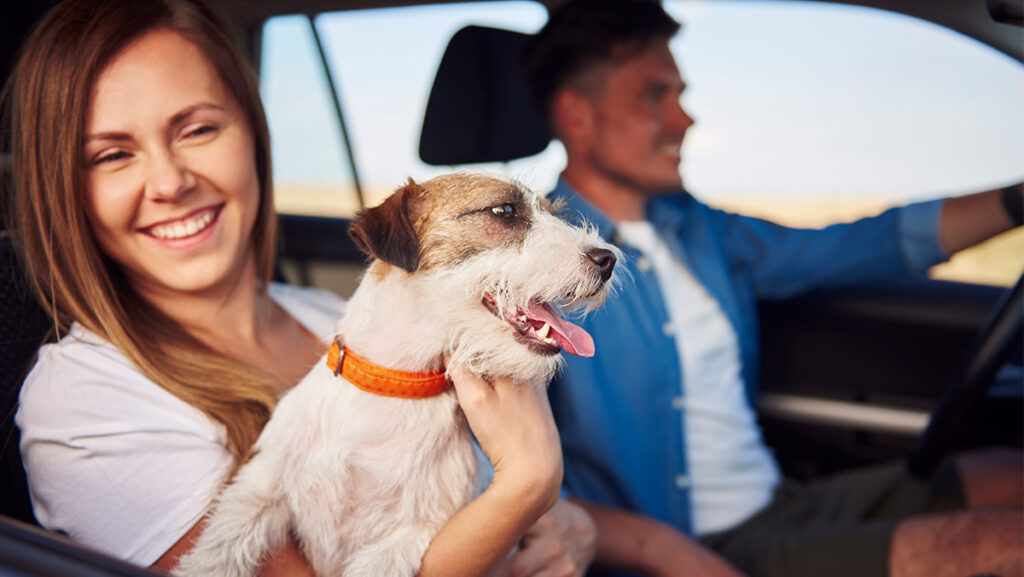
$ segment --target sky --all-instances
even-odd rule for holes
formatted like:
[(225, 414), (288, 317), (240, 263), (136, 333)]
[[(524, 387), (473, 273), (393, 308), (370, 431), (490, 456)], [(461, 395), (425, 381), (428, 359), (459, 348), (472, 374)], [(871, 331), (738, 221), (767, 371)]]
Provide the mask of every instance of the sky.
[[(782, 195), (875, 196), (904, 201), (942, 196), (1020, 180), (1024, 173), (1024, 65), (957, 33), (908, 17), (874, 10), (812, 3), (776, 3), (752, 1), (666, 1), (666, 8), (685, 25), (671, 45), (689, 86), (682, 103), (697, 121), (684, 142), (682, 170), (688, 187), (702, 197), (723, 198), (769, 193)], [(316, 20), (339, 91), (363, 186), (393, 189), (409, 177), (424, 178), (448, 169), (423, 165), (417, 158), (419, 128), (433, 76), (449, 36), (469, 23), (533, 32), (546, 20), (542, 6), (527, 1), (325, 14)], [(311, 63), (315, 52), (304, 17), (286, 17), (270, 24), (264, 36), (262, 87), (271, 125), (277, 181), (316, 185), (350, 179), (321, 74)], [(487, 169), (504, 171), (541, 190), (552, 187), (565, 155), (556, 142), (541, 156)]]

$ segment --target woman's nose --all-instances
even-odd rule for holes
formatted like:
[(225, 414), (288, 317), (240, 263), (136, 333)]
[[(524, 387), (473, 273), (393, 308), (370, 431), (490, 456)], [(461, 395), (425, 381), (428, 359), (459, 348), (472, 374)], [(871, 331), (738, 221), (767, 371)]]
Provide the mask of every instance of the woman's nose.
[(164, 150), (150, 155), (147, 170), (145, 189), (145, 196), (152, 200), (172, 201), (177, 200), (185, 193), (195, 187), (196, 177), (183, 160), (177, 157), (172, 151)]

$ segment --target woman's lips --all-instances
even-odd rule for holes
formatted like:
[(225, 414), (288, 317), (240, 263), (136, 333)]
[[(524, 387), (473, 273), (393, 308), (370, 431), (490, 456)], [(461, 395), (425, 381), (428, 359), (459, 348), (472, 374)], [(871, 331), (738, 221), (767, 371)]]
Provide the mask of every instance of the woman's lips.
[(158, 224), (142, 229), (145, 233), (157, 239), (172, 241), (186, 239), (197, 235), (212, 225), (218, 214), (220, 206), (200, 210), (182, 219)]

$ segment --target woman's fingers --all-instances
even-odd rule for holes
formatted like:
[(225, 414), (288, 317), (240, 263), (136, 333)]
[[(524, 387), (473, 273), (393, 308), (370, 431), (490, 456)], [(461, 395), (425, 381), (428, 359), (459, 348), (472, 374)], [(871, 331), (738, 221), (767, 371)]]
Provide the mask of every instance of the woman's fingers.
[(524, 482), (549, 484), (555, 477), (560, 484), (562, 468), (560, 444), (545, 390), (520, 381), (504, 377), (493, 378), (489, 382), (461, 367), (454, 367), (449, 372), (456, 390), (459, 402), (480, 445), (495, 467), (495, 481), (512, 479)]

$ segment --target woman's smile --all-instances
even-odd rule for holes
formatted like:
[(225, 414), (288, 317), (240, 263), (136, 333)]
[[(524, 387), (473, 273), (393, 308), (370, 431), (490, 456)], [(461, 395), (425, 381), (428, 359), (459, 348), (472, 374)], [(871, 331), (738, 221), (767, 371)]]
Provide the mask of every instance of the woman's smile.
[(181, 246), (181, 241), (195, 241), (188, 244), (192, 245), (210, 236), (213, 231), (213, 226), (224, 204), (199, 209), (182, 218), (166, 221), (141, 229), (141, 232), (161, 241), (167, 241), (162, 244), (177, 248)]
[(141, 293), (191, 293), (235, 286), (236, 279), (253, 265), (250, 240), (261, 201), (253, 136), (240, 107), (221, 80), (213, 64), (197, 46), (173, 31), (156, 29), (128, 46), (102, 70), (92, 91), (83, 156), (86, 166), (89, 215), (98, 240), (105, 252), (122, 267)]

